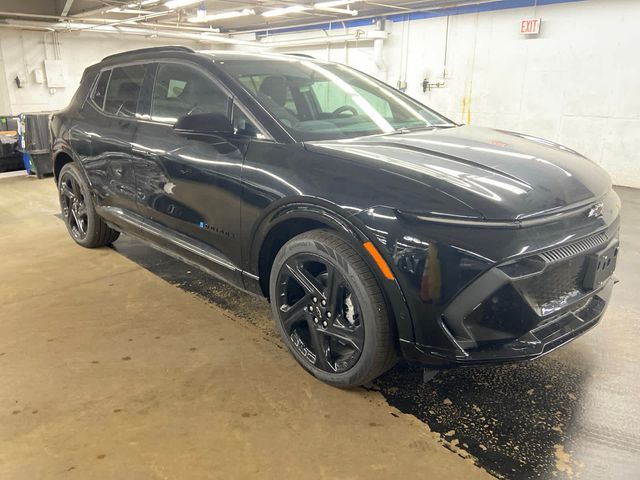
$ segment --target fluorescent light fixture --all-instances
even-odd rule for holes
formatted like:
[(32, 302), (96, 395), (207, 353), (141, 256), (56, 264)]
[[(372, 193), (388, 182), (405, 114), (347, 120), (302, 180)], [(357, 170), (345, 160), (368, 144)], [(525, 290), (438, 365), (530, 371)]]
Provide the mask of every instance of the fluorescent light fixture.
[(314, 7), (315, 10), (334, 13), (339, 14), (355, 16), (359, 14), (357, 10), (345, 9), (329, 7)]
[(319, 2), (314, 4), (314, 8), (318, 9), (339, 7), (355, 3), (361, 0), (332, 0), (334, 1), (329, 1)]
[(138, 1), (130, 3), (126, 5), (126, 8), (132, 9), (133, 8), (141, 7), (157, 3), (161, 0), (144, 0), (142, 1)]
[(291, 13), (297, 13), (309, 10), (312, 8), (307, 6), (301, 5), (293, 5), (289, 7), (278, 8), (266, 11), (262, 13), (262, 16), (267, 17), (271, 17), (285, 15)]
[(167, 8), (172, 9), (180, 8), (202, 2), (202, 0), (170, 0), (164, 3), (164, 4)]
[(145, 13), (145, 11), (140, 9), (132, 9), (121, 7), (117, 7), (107, 10), (107, 12), (112, 13), (119, 13), (134, 14), (138, 14)]
[[(358, 14), (358, 10), (351, 10), (348, 6), (353, 3), (360, 0), (336, 0), (332, 1), (317, 2), (312, 6), (316, 10), (329, 12), (339, 14), (355, 16)], [(346, 10), (343, 8), (335, 8), (337, 7), (341, 7), (343, 6), (347, 6)]]
[[(107, 10), (107, 12), (131, 13), (131, 9), (140, 9), (142, 7), (154, 4), (159, 2), (161, 0), (143, 0), (145, 1), (134, 2), (127, 4), (126, 7), (114, 7)], [(139, 13), (139, 10), (135, 13)]]
[(201, 17), (197, 16), (188, 18), (188, 22), (195, 23), (202, 23), (219, 20), (241, 17), (244, 16), (255, 15), (255, 11), (251, 9), (244, 9), (240, 11), (235, 11), (223, 12), (215, 14), (205, 15), (207, 16)]

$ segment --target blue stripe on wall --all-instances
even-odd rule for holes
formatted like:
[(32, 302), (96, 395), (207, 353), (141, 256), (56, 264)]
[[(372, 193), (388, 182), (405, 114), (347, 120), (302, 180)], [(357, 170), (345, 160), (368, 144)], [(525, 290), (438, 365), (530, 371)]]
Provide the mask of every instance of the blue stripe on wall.
[[(445, 8), (421, 12), (419, 11), (406, 14), (389, 14), (379, 15), (379, 17), (383, 17), (390, 21), (397, 22), (466, 14), (485, 12), (509, 9), (549, 5), (554, 4), (579, 2), (585, 0), (498, 0), (479, 4)], [(313, 30), (330, 30), (343, 25), (347, 28), (354, 28), (373, 25), (374, 19), (369, 18), (339, 22), (335, 22), (323, 24), (294, 27), (273, 30), (271, 34), (288, 33)], [(267, 35), (268, 30), (257, 32), (257, 37), (262, 37)]]

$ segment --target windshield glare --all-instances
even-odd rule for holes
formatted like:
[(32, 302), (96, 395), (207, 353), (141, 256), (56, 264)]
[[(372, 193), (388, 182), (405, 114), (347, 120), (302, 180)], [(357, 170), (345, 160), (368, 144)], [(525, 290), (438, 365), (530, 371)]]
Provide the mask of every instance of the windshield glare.
[(297, 141), (332, 140), (379, 134), (388, 134), (400, 131), (454, 125), (451, 121), (382, 83), (343, 65), (321, 63), (292, 57), (288, 60), (268, 58), (263, 60), (259, 59), (228, 60), (220, 61), (219, 65), (246, 88), (289, 132)]

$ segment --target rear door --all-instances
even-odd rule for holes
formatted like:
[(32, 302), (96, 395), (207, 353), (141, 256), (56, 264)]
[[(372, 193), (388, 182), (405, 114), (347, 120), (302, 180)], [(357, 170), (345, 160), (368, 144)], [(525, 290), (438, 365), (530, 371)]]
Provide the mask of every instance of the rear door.
[(105, 69), (100, 74), (90, 95), (88, 108), (84, 108), (86, 117), (86, 134), (91, 140), (91, 155), (85, 158), (83, 162), (85, 169), (97, 195), (98, 205), (118, 208), (133, 211), (137, 210), (135, 180), (132, 161), (132, 143), (137, 125), (137, 106), (147, 66), (136, 64)]

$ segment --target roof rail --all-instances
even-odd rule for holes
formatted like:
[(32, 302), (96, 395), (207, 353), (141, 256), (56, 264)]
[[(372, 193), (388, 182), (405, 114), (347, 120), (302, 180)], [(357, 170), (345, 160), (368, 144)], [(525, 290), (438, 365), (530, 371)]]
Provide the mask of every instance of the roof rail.
[(179, 46), (162, 46), (158, 47), (152, 47), (133, 50), (118, 53), (107, 56), (102, 59), (103, 62), (106, 61), (133, 54), (144, 53), (181, 51), (185, 52), (194, 53), (195, 51), (189, 47)]
[(285, 55), (294, 56), (300, 57), (313, 59), (316, 60), (314, 59), (316, 58), (311, 55), (303, 53), (285, 53)]

